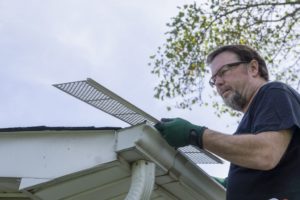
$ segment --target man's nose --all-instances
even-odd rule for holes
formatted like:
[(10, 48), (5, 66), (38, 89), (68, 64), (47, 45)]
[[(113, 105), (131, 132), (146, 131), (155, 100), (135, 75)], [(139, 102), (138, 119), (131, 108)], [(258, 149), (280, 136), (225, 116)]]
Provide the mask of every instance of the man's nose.
[(220, 86), (224, 84), (224, 79), (220, 76), (217, 75), (215, 78), (215, 83), (216, 87)]

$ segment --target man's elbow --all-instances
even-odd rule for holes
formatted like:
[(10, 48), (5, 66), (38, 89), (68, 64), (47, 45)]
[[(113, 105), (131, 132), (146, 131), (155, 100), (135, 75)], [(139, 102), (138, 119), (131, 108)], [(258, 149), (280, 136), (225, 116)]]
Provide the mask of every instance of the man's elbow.
[(274, 169), (278, 164), (280, 160), (278, 158), (271, 154), (266, 155), (262, 156), (259, 162), (261, 162), (257, 165), (259, 165), (259, 170), (266, 171), (268, 171)]

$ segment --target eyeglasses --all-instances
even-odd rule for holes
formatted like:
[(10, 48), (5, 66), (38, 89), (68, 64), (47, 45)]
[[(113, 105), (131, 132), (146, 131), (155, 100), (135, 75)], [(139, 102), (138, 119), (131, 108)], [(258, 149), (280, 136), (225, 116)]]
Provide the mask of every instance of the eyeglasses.
[(230, 63), (222, 66), (214, 75), (210, 78), (209, 83), (211, 87), (215, 86), (216, 79), (217, 75), (219, 77), (223, 77), (226, 72), (230, 70), (234, 67), (236, 67), (241, 64), (248, 63), (250, 62), (248, 61), (240, 61), (238, 62)]

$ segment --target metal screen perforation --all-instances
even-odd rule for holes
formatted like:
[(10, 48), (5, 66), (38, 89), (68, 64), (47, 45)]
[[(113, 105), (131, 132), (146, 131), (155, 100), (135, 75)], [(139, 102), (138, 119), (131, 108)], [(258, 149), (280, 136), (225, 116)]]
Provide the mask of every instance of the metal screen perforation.
[(179, 147), (179, 151), (183, 153), (188, 159), (195, 163), (200, 164), (215, 164), (222, 163), (222, 160), (210, 153), (206, 151), (196, 148), (192, 146), (188, 146), (180, 148)]

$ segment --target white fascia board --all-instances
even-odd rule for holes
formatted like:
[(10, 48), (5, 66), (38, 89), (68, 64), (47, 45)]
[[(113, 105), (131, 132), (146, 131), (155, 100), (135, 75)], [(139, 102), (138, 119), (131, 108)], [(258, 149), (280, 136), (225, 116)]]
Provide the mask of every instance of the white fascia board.
[(40, 179), (34, 178), (22, 178), (20, 182), (19, 189), (28, 188), (26, 187), (31, 187), (31, 186), (40, 184), (51, 181), (53, 179), (42, 179), (38, 178)]
[(18, 132), (0, 133), (0, 154), (1, 160), (0, 173), (0, 177), (15, 177), (45, 180), (53, 179), (68, 174), (91, 168), (98, 165), (116, 160), (118, 155), (115, 152), (115, 130), (95, 130), (91, 131), (48, 131)]
[[(197, 191), (203, 195), (208, 199), (225, 199), (225, 190), (204, 172), (200, 167), (193, 163), (173, 148), (169, 146), (165, 140), (160, 135), (154, 127), (148, 124), (143, 124), (141, 125), (118, 131), (117, 138), (117, 152), (124, 156), (126, 160), (131, 160), (130, 153), (123, 153), (127, 151), (129, 152), (133, 149), (138, 152), (142, 157), (141, 159), (149, 160), (153, 162), (167, 174), (170, 178), (170, 182), (176, 180), (192, 191)], [(168, 185), (168, 181), (160, 182), (156, 179), (156, 184), (161, 185)]]

